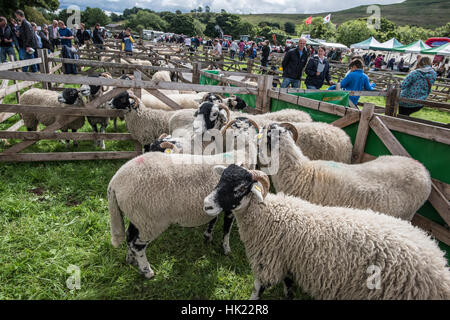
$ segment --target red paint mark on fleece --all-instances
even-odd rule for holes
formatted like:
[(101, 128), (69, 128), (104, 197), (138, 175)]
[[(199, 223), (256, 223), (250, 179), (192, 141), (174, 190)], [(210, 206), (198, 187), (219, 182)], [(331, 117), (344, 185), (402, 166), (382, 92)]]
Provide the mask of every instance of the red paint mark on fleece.
[(144, 162), (144, 158), (141, 156), (137, 158), (136, 161), (138, 164), (142, 164)]

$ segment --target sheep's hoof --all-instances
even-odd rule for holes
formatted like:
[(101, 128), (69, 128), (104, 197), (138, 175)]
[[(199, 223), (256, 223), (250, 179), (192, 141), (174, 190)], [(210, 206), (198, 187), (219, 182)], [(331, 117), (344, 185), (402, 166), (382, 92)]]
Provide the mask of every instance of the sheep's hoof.
[(204, 243), (206, 244), (210, 244), (212, 242), (213, 238), (211, 233), (209, 233), (205, 232), (204, 235)]
[(229, 246), (225, 245), (222, 246), (224, 251), (224, 255), (228, 256), (231, 252), (231, 250)]

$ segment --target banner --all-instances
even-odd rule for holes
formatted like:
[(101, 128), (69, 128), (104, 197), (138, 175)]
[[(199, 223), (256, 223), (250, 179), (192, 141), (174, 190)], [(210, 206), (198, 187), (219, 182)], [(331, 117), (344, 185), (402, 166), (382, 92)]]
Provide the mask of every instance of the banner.
[(327, 15), (324, 19), (324, 23), (326, 23), (330, 22), (331, 16), (331, 14)]

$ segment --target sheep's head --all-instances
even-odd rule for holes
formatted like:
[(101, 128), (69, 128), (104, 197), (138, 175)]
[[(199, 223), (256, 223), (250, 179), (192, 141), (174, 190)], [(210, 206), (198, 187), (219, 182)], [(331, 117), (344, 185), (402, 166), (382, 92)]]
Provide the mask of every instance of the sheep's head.
[(222, 103), (223, 101), (223, 97), (214, 93), (206, 93), (201, 100), (201, 102), (207, 102), (218, 103)]
[(241, 97), (237, 96), (231, 96), (231, 97), (226, 100), (228, 107), (232, 110), (242, 110), (246, 108), (247, 106), (247, 104)]
[(126, 91), (119, 94), (115, 97), (109, 102), (109, 106), (111, 109), (115, 109), (130, 110), (135, 107), (136, 103), (136, 100), (131, 100), (130, 102), (130, 94)]
[(194, 134), (204, 134), (208, 130), (215, 129), (219, 129), (229, 121), (231, 115), (229, 109), (223, 104), (218, 104), (210, 102), (203, 102), (195, 113), (194, 116), (193, 128)]
[(82, 102), (82, 99), (80, 95), (80, 91), (78, 89), (72, 88), (66, 88), (59, 94), (58, 99), (58, 101), (65, 104), (72, 105), (76, 104), (78, 102)]
[(273, 147), (272, 145), (274, 142), (272, 138), (273, 134), (274, 136), (275, 131), (277, 131), (279, 136), (280, 137), (284, 136), (285, 137), (289, 136), (294, 142), (295, 143), (298, 139), (298, 132), (295, 126), (290, 123), (273, 123), (263, 128), (264, 133), (262, 136), (267, 144), (269, 150)]
[(255, 170), (249, 170), (237, 165), (233, 164), (228, 167), (220, 166), (215, 166), (213, 170), (220, 176), (220, 180), (213, 190), (204, 200), (204, 212), (211, 216), (215, 216), (222, 212), (228, 213), (241, 211), (247, 209), (253, 194), (259, 202), (263, 202), (270, 188), (270, 182), (268, 176), (263, 172)]
[(251, 138), (257, 136), (260, 132), (260, 127), (255, 121), (250, 119), (246, 117), (237, 117), (231, 121), (227, 123), (227, 124), (222, 130), (222, 135), (228, 135), (227, 131), (231, 131), (234, 138), (246, 136)]
[(155, 140), (152, 144), (144, 146), (144, 151), (147, 152), (153, 152), (174, 153), (181, 153), (181, 145), (178, 139), (174, 138), (173, 139), (170, 135), (164, 134), (162, 134), (159, 138)]

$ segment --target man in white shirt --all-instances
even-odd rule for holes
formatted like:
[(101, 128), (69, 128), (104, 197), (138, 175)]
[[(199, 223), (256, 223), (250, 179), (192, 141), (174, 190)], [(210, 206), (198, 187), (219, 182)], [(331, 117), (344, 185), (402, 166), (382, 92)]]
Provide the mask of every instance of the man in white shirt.
[[(222, 60), (223, 58), (222, 51), (222, 47), (218, 39), (215, 39), (213, 44), (214, 44), (213, 50), (213, 54), (216, 62), (218, 62)], [(214, 64), (215, 69), (216, 68), (220, 68), (220, 65), (218, 64)]]
[(52, 25), (48, 26), (48, 30), (49, 38), (52, 48), (52, 51), (54, 51), (55, 47), (60, 44), (60, 36), (58, 30), (58, 21), (54, 19)]

